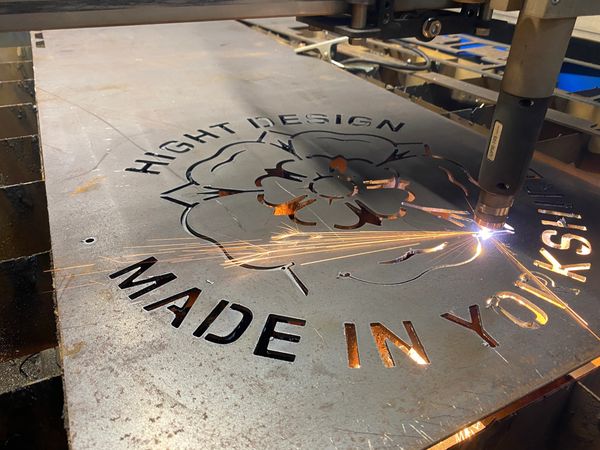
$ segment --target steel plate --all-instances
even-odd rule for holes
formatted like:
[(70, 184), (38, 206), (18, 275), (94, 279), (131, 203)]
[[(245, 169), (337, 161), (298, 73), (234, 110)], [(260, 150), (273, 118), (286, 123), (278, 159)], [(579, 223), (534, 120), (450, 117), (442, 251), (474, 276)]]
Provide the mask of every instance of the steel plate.
[[(597, 232), (598, 190), (552, 168), (536, 163), (508, 221), (514, 230), (487, 239), (472, 226), (470, 208), (478, 193), (474, 181), (485, 140), (450, 121), (320, 61), (294, 55), (291, 49), (237, 23), (224, 23), (44, 32), (45, 48), (33, 49), (54, 253), (56, 295), (63, 356), (70, 439), (74, 448), (425, 448), (600, 355), (600, 324)], [(548, 262), (541, 249), (563, 264), (562, 275), (534, 264)], [(477, 320), (478, 312), (484, 332), (463, 321)]]

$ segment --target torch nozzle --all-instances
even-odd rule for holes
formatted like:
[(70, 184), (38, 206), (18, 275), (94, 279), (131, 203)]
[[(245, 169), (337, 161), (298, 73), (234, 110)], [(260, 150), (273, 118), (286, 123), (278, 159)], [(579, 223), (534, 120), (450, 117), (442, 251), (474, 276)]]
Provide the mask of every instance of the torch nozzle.
[(514, 196), (510, 195), (500, 195), (481, 190), (477, 205), (475, 209), (474, 220), (480, 227), (491, 230), (495, 230), (502, 229), (506, 222), (509, 212), (514, 200)]

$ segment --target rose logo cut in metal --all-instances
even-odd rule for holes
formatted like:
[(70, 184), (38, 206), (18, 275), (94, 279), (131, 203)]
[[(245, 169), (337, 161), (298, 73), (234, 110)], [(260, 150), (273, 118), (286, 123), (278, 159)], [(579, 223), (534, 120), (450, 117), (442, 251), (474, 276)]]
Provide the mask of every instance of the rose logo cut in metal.
[[(213, 23), (199, 35), (197, 25), (182, 24), (162, 30), (126, 27), (108, 31), (47, 32), (45, 49), (38, 49), (40, 122), (48, 196), (68, 420), (74, 448), (135, 448), (151, 446), (174, 448), (426, 448), (463, 429), (465, 437), (489, 425), (493, 413), (596, 358), (600, 353), (599, 279), (596, 223), (600, 223), (598, 191), (556, 168), (536, 160), (508, 220), (512, 228), (489, 234), (472, 223), (472, 209), (478, 194), (476, 177), (486, 139), (436, 114), (320, 62), (302, 58), (238, 23)], [(140, 71), (140, 61), (153, 61), (148, 70)], [(108, 47), (115, 65), (104, 64)], [(227, 52), (214, 52), (222, 44), (229, 45)]]
[[(582, 282), (587, 278), (580, 273), (591, 268), (591, 263), (561, 264), (546, 247), (539, 250), (545, 261), (535, 260), (529, 269), (511, 248), (499, 239), (502, 235), (514, 235), (514, 228), (508, 225), (501, 231), (494, 232), (476, 227), (472, 219), (471, 197), (478, 183), (461, 163), (433, 152), (427, 143), (398, 141), (376, 134), (310, 129), (294, 133), (259, 129), (257, 139), (231, 141), (188, 167), (185, 174), (186, 182), (164, 192), (162, 198), (184, 208), (180, 220), (184, 231), (208, 244), (187, 248), (187, 253), (176, 262), (222, 259), (221, 268), (268, 272), (283, 272), (304, 296), (308, 296), (315, 281), (303, 274), (308, 266), (320, 265), (316, 282), (321, 286), (345, 279), (363, 284), (388, 288), (420, 282), (429, 274), (438, 271), (437, 281), (448, 277), (438, 273), (473, 264), (482, 254), (485, 240), (519, 275), (512, 283), (517, 290), (500, 290), (488, 297), (484, 304), (520, 328), (536, 329), (547, 324), (550, 318), (543, 308), (523, 295), (529, 294), (557, 308), (598, 341), (598, 336), (585, 319), (555, 292), (557, 284), (552, 277), (534, 269), (541, 268), (551, 273)], [(387, 345), (389, 340), (419, 364), (430, 364), (429, 359), (411, 322), (405, 320), (404, 325), (411, 341), (407, 343), (380, 323), (371, 323), (371, 331), (385, 366), (395, 366)], [(492, 349), (499, 343), (484, 329), (478, 305), (469, 305), (470, 322), (448, 311), (440, 317), (476, 332)], [(553, 239), (558, 231), (545, 229), (540, 238), (548, 248), (568, 250), (575, 241), (579, 246), (575, 253), (583, 257), (591, 254), (592, 244), (584, 237), (566, 233), (558, 244)], [(550, 194), (539, 173), (532, 169), (526, 189), (539, 206), (562, 206), (550, 201), (563, 198), (563, 194)], [(187, 296), (186, 305), (168, 307), (177, 316), (172, 325), (179, 326), (195, 302), (200, 291), (185, 292), (145, 307), (148, 312)], [(542, 219), (541, 224), (587, 231), (586, 226), (566, 223), (566, 217), (580, 219), (581, 215), (539, 208), (538, 214), (560, 218), (555, 222)], [(344, 323), (349, 367), (360, 368), (356, 334), (353, 323)], [(240, 338), (252, 321), (252, 312), (240, 305), (232, 305), (244, 315), (235, 330), (219, 343), (230, 343)], [(228, 305), (224, 299), (193, 334), (201, 337)], [(161, 146), (162, 150), (187, 153), (193, 145), (170, 140)], [(156, 262), (147, 260), (111, 275), (113, 279), (136, 269), (144, 272)], [(259, 342), (255, 354), (269, 357), (268, 342)], [(139, 161), (145, 167), (127, 170), (151, 174), (152, 161)], [(203, 143), (206, 136), (218, 138), (216, 134), (200, 130), (202, 134), (188, 137)], [(276, 358), (293, 362), (295, 355), (275, 352)], [(120, 284), (122, 288), (134, 287), (135, 275)], [(215, 125), (233, 135), (228, 122)], [(305, 319), (286, 318), (298, 325), (305, 326)], [(286, 320), (278, 315), (269, 332), (274, 332), (274, 323)], [(175, 243), (168, 251), (182, 250)], [(578, 288), (563, 288), (577, 295)], [(248, 120), (256, 129), (260, 128), (252, 118)], [(537, 194), (531, 184), (545, 191)], [(401, 124), (393, 130), (398, 134)]]
[[(228, 359), (234, 374), (250, 363), (259, 373), (275, 364), (291, 364), (303, 373), (315, 364), (331, 376), (317, 376), (334, 396), (346, 394), (336, 373), (364, 373), (380, 382), (395, 383), (392, 375), (372, 371), (396, 368), (411, 385), (427, 389), (442, 367), (454, 367), (464, 348), (481, 361), (476, 383), (465, 379), (462, 389), (493, 384), (493, 370), (513, 372), (521, 354), (536, 358), (534, 370), (528, 364), (518, 370), (551, 373), (552, 361), (511, 345), (518, 333), (544, 333), (559, 342), (568, 328), (588, 350), (600, 342), (590, 309), (587, 276), (591, 268), (592, 245), (583, 215), (574, 210), (566, 195), (538, 170), (531, 169), (513, 217), (503, 231), (480, 230), (472, 220), (472, 205), (478, 192), (472, 159), (466, 159), (459, 146), (449, 150), (427, 142), (426, 136), (405, 132), (402, 122), (383, 130), (378, 126), (334, 126), (275, 127), (249, 119), (234, 126), (227, 121), (197, 132), (159, 145), (159, 152), (145, 152), (153, 158), (138, 159), (125, 170), (141, 180), (160, 180), (161, 211), (170, 212), (161, 220), (170, 237), (153, 238), (127, 248), (107, 277), (147, 314), (183, 336), (218, 347), (215, 356), (229, 349), (246, 348)], [(428, 427), (411, 418), (398, 435), (409, 448), (435, 442)], [(448, 413), (451, 403), (438, 404), (430, 397), (421, 417)], [(377, 405), (397, 396), (386, 390), (367, 390)], [(468, 433), (480, 431), (489, 421), (471, 413)], [(166, 187), (165, 167), (180, 180)], [(269, 362), (263, 370), (247, 357)], [(407, 424), (418, 434), (406, 435)], [(326, 420), (339, 423), (338, 414)], [(416, 402), (415, 390), (407, 404)], [(388, 417), (375, 406), (374, 413)]]
[[(185, 207), (180, 221), (187, 232), (218, 247), (229, 261), (224, 265), (259, 270), (287, 270), (293, 282), (307, 295), (310, 289), (290, 267), (324, 263), (335, 268), (336, 261), (380, 253), (380, 264), (396, 264), (420, 254), (425, 263), (440, 251), (446, 254), (445, 266), (450, 267), (471, 261), (477, 253), (477, 237), (473, 230), (468, 196), (476, 182), (461, 164), (433, 154), (428, 145), (420, 142), (398, 142), (373, 134), (310, 130), (293, 134), (261, 132), (255, 141), (234, 142), (221, 147), (213, 154), (191, 165), (186, 172), (187, 182), (162, 194), (163, 198)], [(452, 204), (442, 197), (431, 200), (433, 188), (440, 187), (459, 201)], [(415, 224), (421, 221), (431, 228), (411, 230), (403, 218), (414, 215)], [(261, 242), (266, 230), (271, 230), (271, 242)], [(463, 209), (449, 209), (459, 203)]]
[[(544, 260), (535, 259), (529, 269), (500, 237), (514, 234), (514, 228), (508, 225), (501, 231), (493, 232), (476, 227), (471, 217), (473, 193), (477, 193), (477, 182), (465, 166), (453, 159), (437, 154), (425, 142), (394, 140), (381, 134), (310, 129), (293, 133), (270, 129), (274, 122), (259, 125), (256, 118), (247, 121), (255, 127), (256, 139), (232, 140), (191, 164), (185, 172), (185, 182), (162, 193), (161, 197), (183, 208), (179, 222), (188, 234), (207, 244), (183, 247), (166, 243), (168, 253), (183, 251), (177, 262), (220, 260), (223, 270), (234, 268), (263, 272), (283, 272), (304, 296), (309, 296), (312, 280), (303, 275), (308, 266), (320, 265), (317, 283), (323, 284), (346, 279), (372, 286), (396, 287), (416, 281), (435, 271), (456, 269), (474, 263), (482, 254), (485, 240), (519, 275), (512, 284), (521, 291), (501, 290), (488, 297), (485, 305), (521, 328), (535, 329), (548, 323), (548, 313), (522, 295), (528, 293), (560, 309), (598, 341), (598, 336), (589, 326), (588, 322), (552, 289), (558, 286), (553, 278), (537, 269), (584, 283), (587, 278), (580, 273), (591, 269), (591, 263), (561, 264), (549, 249), (569, 250), (577, 242), (576, 255), (589, 256), (593, 247), (587, 238), (569, 233), (556, 242), (557, 230), (544, 230), (540, 240), (547, 246), (539, 251)], [(552, 188), (537, 171), (531, 170), (526, 189), (536, 205), (546, 207), (567, 207), (563, 194), (549, 193)], [(587, 226), (567, 223), (567, 218), (581, 219), (581, 215), (539, 207), (536, 213), (559, 220), (541, 220), (542, 225), (584, 231)], [(444, 318), (475, 331), (493, 348), (498, 343), (482, 328), (478, 305), (472, 305), (470, 324), (450, 313), (441, 314)], [(160, 146), (162, 151), (177, 154), (187, 153), (195, 146), (188, 142), (170, 141)], [(144, 166), (125, 170), (147, 174), (160, 174), (153, 167), (170, 163), (150, 160), (135, 160)], [(197, 297), (189, 296), (185, 308), (170, 307), (180, 324)], [(144, 272), (156, 260), (142, 262), (111, 275), (114, 279), (136, 269)], [(203, 130), (197, 136), (186, 134), (187, 138), (205, 144), (208, 137), (218, 139), (219, 135)], [(227, 135), (237, 135), (228, 122), (212, 125)], [(376, 130), (387, 124), (397, 138), (404, 124), (395, 125), (385, 119)], [(182, 295), (151, 305), (149, 311), (186, 296)], [(134, 286), (135, 275), (119, 285), (126, 288)], [(138, 296), (168, 282), (161, 282), (133, 295)], [(145, 153), (158, 158), (174, 160), (174, 156)], [(562, 288), (576, 295), (581, 291), (576, 288)], [(533, 318), (523, 320), (523, 310)], [(213, 311), (217, 316), (224, 307)], [(211, 322), (200, 328), (206, 331)]]

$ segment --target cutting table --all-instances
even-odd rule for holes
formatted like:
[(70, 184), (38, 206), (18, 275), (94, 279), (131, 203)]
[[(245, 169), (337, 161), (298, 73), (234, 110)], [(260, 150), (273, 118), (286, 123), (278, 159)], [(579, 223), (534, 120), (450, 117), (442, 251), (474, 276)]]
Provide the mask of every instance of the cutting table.
[[(295, 55), (290, 48), (237, 22), (208, 23), (43, 32), (33, 55), (51, 229), (57, 310), (64, 377), (68, 433), (73, 448), (427, 448), (463, 430), (464, 437), (484, 427), (494, 413), (600, 356), (600, 287), (597, 250), (598, 190), (554, 167), (535, 161), (505, 230), (491, 237), (473, 230), (471, 206), (477, 195), (473, 179), (486, 144), (484, 137), (322, 61)], [(563, 244), (551, 231), (567, 227), (574, 238)]]

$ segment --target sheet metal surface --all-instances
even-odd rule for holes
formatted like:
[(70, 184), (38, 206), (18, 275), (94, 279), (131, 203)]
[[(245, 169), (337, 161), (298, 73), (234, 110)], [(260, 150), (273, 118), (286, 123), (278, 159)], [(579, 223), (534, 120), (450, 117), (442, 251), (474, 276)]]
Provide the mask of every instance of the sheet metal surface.
[[(334, 232), (345, 239), (352, 232), (465, 231), (471, 226), (459, 217), (453, 224), (415, 206), (466, 210), (477, 194), (464, 169), (476, 175), (484, 140), (453, 123), (322, 62), (293, 55), (291, 49), (237, 23), (44, 32), (45, 47), (34, 51), (56, 274), (56, 293), (63, 354), (70, 437), (74, 448), (355, 448), (424, 448), (598, 356), (598, 340), (561, 309), (514, 286), (521, 272), (488, 241), (482, 242), (483, 254), (469, 265), (444, 267), (470, 259), (476, 246), (474, 238), (453, 253), (418, 253), (407, 258), (405, 252), (442, 244), (447, 238), (377, 253), (361, 246), (361, 256), (317, 262), (344, 253), (301, 254), (250, 263), (250, 267), (224, 267), (227, 255), (238, 259), (242, 241), (261, 248), (286, 226), (309, 232)], [(582, 214), (568, 223), (586, 225), (589, 231), (569, 230), (596, 245), (599, 193), (551, 168), (537, 165), (509, 221), (517, 234), (499, 237), (530, 271), (543, 247), (564, 263), (591, 263), (586, 284), (545, 270), (557, 285), (554, 291), (588, 321), (591, 331), (600, 330), (598, 251), (582, 257), (573, 251), (545, 247), (540, 236), (546, 228), (540, 221), (560, 218), (537, 213), (538, 207)], [(537, 329), (521, 328), (485, 304), (488, 298), (504, 290), (522, 294), (546, 313), (549, 321)], [(395, 368), (384, 367), (369, 325), (380, 323), (411, 345), (404, 321), (411, 321), (431, 364), (420, 365), (389, 342)], [(118, 288), (127, 276), (108, 276), (150, 256), (158, 261), (140, 278), (171, 273), (177, 278), (133, 300), (127, 297), (145, 287)], [(293, 318), (292, 324), (278, 324), (275, 330), (300, 336), (299, 343), (265, 337), (269, 349), (296, 355), (293, 362), (256, 355), (270, 313)], [(177, 328), (168, 303), (147, 312), (144, 307), (194, 287), (203, 291)], [(439, 316), (449, 312), (468, 321), (470, 305), (478, 305), (485, 330), (500, 344), (493, 348), (472, 331)], [(355, 324), (361, 368), (349, 368), (344, 324)], [(246, 307), (253, 319), (240, 338), (229, 344), (210, 342), (205, 335), (227, 336), (239, 324)], [(229, 303), (202, 337), (192, 335), (223, 299)], [(529, 322), (531, 313), (507, 302), (506, 309)], [(125, 170), (145, 167), (135, 160), (161, 162), (148, 167), (159, 175)], [(393, 183), (370, 191), (366, 185), (383, 177)], [(376, 216), (355, 212), (361, 202)], [(414, 280), (396, 285), (366, 284), (351, 277), (386, 284)], [(346, 230), (362, 218), (368, 223), (354, 230)], [(291, 269), (257, 270), (292, 263)], [(288, 217), (294, 207), (303, 224)], [(394, 265), (379, 262), (406, 258)], [(199, 128), (215, 135), (202, 137)]]

